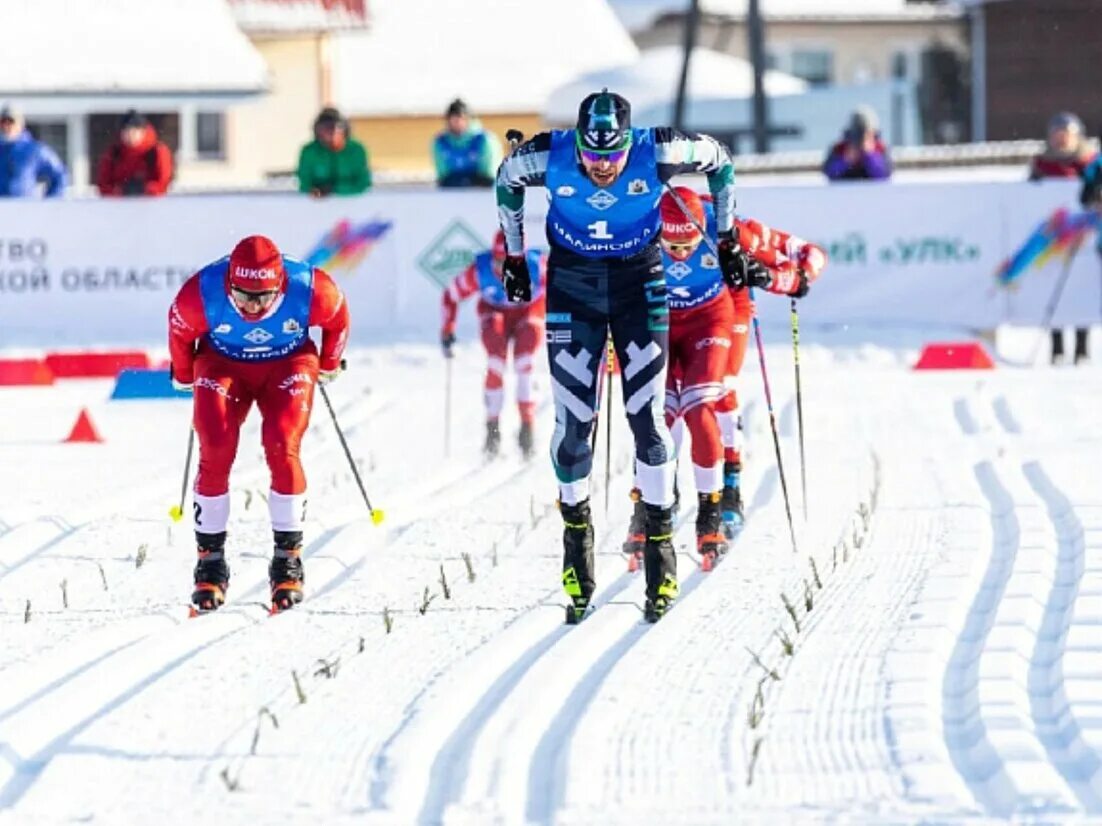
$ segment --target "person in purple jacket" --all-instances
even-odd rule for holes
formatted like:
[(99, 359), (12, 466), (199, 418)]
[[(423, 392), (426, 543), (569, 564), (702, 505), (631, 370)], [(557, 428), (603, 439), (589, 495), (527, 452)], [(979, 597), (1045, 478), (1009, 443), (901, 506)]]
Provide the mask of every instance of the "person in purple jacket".
[(827, 178), (833, 181), (842, 180), (886, 180), (890, 178), (892, 170), (887, 148), (880, 138), (877, 116), (873, 110), (865, 105), (856, 109), (851, 116), (849, 124), (843, 134), (843, 140), (833, 146), (823, 164), (823, 171)]
[(40, 181), (44, 184), (46, 198), (62, 195), (66, 182), (65, 166), (50, 147), (34, 138), (25, 128), (22, 116), (11, 106), (5, 105), (0, 108), (0, 197), (27, 198), (37, 196)]

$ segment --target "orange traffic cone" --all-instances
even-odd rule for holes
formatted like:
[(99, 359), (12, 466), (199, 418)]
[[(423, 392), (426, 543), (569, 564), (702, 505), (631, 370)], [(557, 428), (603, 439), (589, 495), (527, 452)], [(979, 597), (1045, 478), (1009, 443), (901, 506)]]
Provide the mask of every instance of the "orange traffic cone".
[(92, 421), (87, 408), (82, 408), (78, 417), (70, 433), (64, 442), (69, 443), (101, 443), (103, 440)]

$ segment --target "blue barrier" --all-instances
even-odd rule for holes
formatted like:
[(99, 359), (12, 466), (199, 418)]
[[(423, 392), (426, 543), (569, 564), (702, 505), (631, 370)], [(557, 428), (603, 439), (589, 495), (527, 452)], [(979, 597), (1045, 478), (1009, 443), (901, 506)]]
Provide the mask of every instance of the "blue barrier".
[(115, 400), (189, 398), (192, 394), (176, 390), (172, 385), (168, 370), (124, 368), (118, 375), (110, 399)]

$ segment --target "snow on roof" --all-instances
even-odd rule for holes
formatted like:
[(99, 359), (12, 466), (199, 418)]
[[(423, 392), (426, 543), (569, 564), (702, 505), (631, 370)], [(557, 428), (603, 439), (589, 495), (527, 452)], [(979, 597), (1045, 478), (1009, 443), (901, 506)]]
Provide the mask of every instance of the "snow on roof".
[(336, 34), (332, 53), (335, 101), (349, 116), (442, 114), (453, 98), (462, 97), (476, 114), (541, 112), (551, 90), (583, 71), (635, 61), (639, 52), (606, 0), (556, 0), (555, 4), (493, 0), (372, 0), (370, 31)]
[(316, 32), (340, 29), (354, 29), (366, 26), (368, 18), (366, 0), (228, 0), (238, 24), (244, 31), (252, 33), (269, 32)]
[(39, 95), (45, 94), (146, 93), (254, 93), (265, 89), (267, 68), (262, 58), (236, 24), (224, 0), (3, 0), (4, 59), (0, 63), (0, 94)]
[[(802, 19), (859, 21), (864, 20), (910, 20), (953, 19), (961, 16), (960, 0), (949, 0), (945, 2), (910, 2), (906, 0), (761, 0), (760, 4), (763, 16), (768, 20)], [(688, 11), (688, 0), (609, 0), (616, 12), (631, 31), (639, 31), (650, 27), (657, 18), (665, 14), (682, 14)], [(748, 10), (748, 0), (699, 0), (702, 13), (732, 17), (745, 18)]]
[[(631, 65), (589, 72), (554, 90), (544, 111), (544, 119), (551, 124), (572, 124), (575, 120), (579, 103), (585, 95), (604, 86), (625, 96), (636, 112), (674, 102), (679, 81), (683, 52), (680, 46), (663, 46), (644, 51), (637, 62)], [(753, 70), (749, 61), (698, 47), (693, 51), (689, 74), (688, 97), (695, 102), (713, 99), (749, 98), (753, 93)], [(764, 80), (766, 92), (772, 96), (803, 93), (809, 86), (803, 79), (777, 71), (767, 71)]]

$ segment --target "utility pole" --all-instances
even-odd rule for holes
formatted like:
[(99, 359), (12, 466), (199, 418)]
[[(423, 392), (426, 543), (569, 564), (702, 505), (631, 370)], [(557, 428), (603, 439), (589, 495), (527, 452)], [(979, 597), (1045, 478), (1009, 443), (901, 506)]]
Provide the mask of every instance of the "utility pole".
[(685, 129), (685, 120), (688, 89), (688, 80), (691, 56), (696, 42), (700, 15), (699, 0), (690, 0), (690, 5), (686, 18), (685, 29), (683, 62), (678, 87), (673, 120), (675, 128), (681, 130)]
[(753, 69), (754, 86), (753, 97), (753, 130), (755, 151), (759, 153), (769, 152), (769, 136), (767, 106), (764, 85), (765, 58), (763, 21), (761, 16), (759, 0), (749, 0), (748, 8), (747, 27), (749, 52)]

